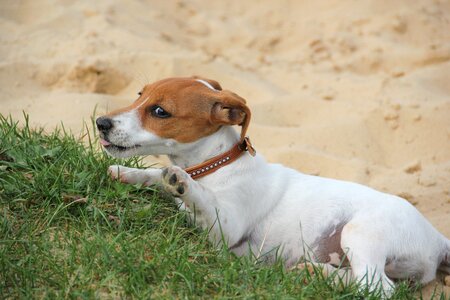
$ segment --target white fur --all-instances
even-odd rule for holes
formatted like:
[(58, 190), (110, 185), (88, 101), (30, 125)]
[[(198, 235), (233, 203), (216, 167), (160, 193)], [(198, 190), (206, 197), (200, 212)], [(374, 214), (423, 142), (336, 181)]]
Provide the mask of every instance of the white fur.
[[(233, 128), (225, 126), (215, 133), (192, 143), (185, 144), (161, 138), (141, 128), (134, 111), (114, 117), (114, 133), (110, 135), (110, 142), (131, 145), (136, 144), (143, 145), (134, 151), (117, 156), (126, 156), (138, 154), (167, 154), (175, 165), (163, 171), (151, 169), (142, 170), (113, 166), (109, 169), (116, 178), (120, 172), (124, 182), (149, 184), (162, 183), (195, 218), (197, 224), (210, 231), (211, 242), (218, 244), (225, 241), (232, 251), (239, 255), (247, 255), (252, 253), (260, 259), (273, 261), (277, 254), (284, 259), (287, 266), (295, 266), (303, 257), (314, 261), (319, 248), (318, 243), (335, 234), (340, 225), (342, 230), (340, 245), (350, 260), (352, 278), (368, 284), (372, 290), (380, 283), (387, 296), (392, 292), (393, 284), (390, 278), (403, 278), (412, 277), (425, 284), (435, 277), (436, 270), (447, 254), (450, 260), (450, 242), (442, 235), (407, 201), (395, 196), (379, 192), (368, 187), (353, 183), (307, 175), (277, 164), (268, 164), (260, 154), (253, 157), (246, 153), (235, 162), (211, 174), (196, 181), (181, 169), (199, 163), (228, 150), (238, 141), (239, 137)], [(334, 264), (338, 258), (335, 250), (328, 254)], [(177, 178), (176, 184), (170, 182), (171, 176)], [(326, 270), (335, 269), (330, 265), (324, 264)], [(184, 187), (184, 193), (179, 193), (179, 186)]]
[(130, 149), (126, 151), (121, 151), (109, 150), (110, 154), (117, 157), (128, 157), (136, 155), (145, 155), (151, 152), (169, 155), (172, 147), (176, 142), (171, 139), (163, 139), (152, 133), (143, 129), (137, 113), (137, 109), (120, 114), (112, 118), (113, 128), (108, 134), (108, 140), (110, 143), (124, 147), (130, 147)]
[(211, 84), (204, 80), (200, 79), (196, 79), (196, 81), (201, 83), (210, 89), (214, 91), (218, 91), (218, 90), (214, 88)]

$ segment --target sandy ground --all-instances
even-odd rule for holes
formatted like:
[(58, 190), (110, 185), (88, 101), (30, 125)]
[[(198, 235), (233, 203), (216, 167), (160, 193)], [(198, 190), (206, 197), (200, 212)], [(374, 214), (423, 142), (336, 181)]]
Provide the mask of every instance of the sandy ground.
[(359, 182), (409, 199), (446, 237), (450, 236), (450, 1), (389, 1), (385, 0), (343, 1), (255, 1), (63, 1), (37, 0), (29, 1), (3, 0), (0, 5), (0, 112), (22, 120), (22, 111), (29, 113), (32, 124), (45, 126), (49, 130), (61, 122), (75, 132), (79, 132), (84, 121), (88, 121), (96, 107), (97, 115), (134, 101), (142, 85), (166, 77), (200, 75), (218, 80), (224, 88), (232, 90), (248, 100), (253, 112), (250, 134), (257, 149), (270, 161), (279, 162), (307, 173)]

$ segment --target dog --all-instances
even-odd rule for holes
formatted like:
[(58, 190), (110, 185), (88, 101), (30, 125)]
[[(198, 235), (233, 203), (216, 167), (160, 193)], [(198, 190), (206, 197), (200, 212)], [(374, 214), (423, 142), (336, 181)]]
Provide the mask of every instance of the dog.
[[(224, 90), (217, 81), (196, 77), (184, 78), (168, 78), (145, 86), (131, 105), (97, 118), (96, 123), (103, 148), (112, 156), (122, 158), (138, 155), (167, 155), (173, 165), (162, 169), (139, 169), (113, 165), (108, 170), (112, 177), (125, 183), (149, 185), (159, 184), (172, 195), (182, 210), (186, 210), (198, 226), (208, 230), (211, 242), (218, 245), (226, 244), (237, 255), (252, 255), (270, 262), (281, 256), (287, 267), (297, 266), (301, 268), (320, 267), (326, 274), (335, 271), (342, 276), (361, 282), (372, 291), (380, 286), (385, 296), (392, 295), (395, 279), (408, 279), (424, 285), (434, 279), (438, 268), (450, 275), (450, 241), (440, 233), (407, 201), (396, 196), (380, 192), (359, 184), (304, 174), (278, 164), (268, 164), (254, 149), (246, 135), (251, 120), (251, 112), (244, 99), (230, 91)], [(235, 129), (234, 125), (242, 126), (240, 135)]]

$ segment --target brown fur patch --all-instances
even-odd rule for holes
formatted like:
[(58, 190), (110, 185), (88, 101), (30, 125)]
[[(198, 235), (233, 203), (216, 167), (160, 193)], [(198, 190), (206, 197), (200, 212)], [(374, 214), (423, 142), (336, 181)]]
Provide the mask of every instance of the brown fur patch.
[[(111, 117), (127, 111), (137, 110), (143, 128), (163, 138), (170, 138), (185, 143), (192, 142), (215, 132), (223, 125), (233, 125), (237, 124), (236, 119), (240, 121), (239, 125), (243, 125), (243, 131), (246, 131), (250, 118), (250, 111), (246, 105), (245, 100), (235, 94), (228, 91), (214, 91), (205, 86), (193, 78), (168, 78), (145, 86), (139, 98), (130, 106), (111, 112), (107, 116)], [(220, 103), (225, 108), (234, 112), (227, 118), (216, 119), (212, 114), (214, 105)], [(172, 115), (168, 118), (159, 118), (152, 115), (150, 110), (155, 106), (159, 106)], [(218, 83), (214, 81), (203, 79), (211, 83), (215, 86), (220, 87)], [(240, 118), (235, 118), (237, 113), (240, 117), (242, 113), (244, 116)]]
[(332, 227), (331, 227), (324, 231), (320, 238), (319, 238), (313, 243), (313, 247), (317, 250), (314, 251), (315, 257), (318, 262), (325, 263), (329, 263), (336, 266), (348, 266), (349, 262), (345, 255), (345, 254), (341, 247), (341, 236), (343, 228), (345, 225), (345, 223), (341, 223), (337, 225)]

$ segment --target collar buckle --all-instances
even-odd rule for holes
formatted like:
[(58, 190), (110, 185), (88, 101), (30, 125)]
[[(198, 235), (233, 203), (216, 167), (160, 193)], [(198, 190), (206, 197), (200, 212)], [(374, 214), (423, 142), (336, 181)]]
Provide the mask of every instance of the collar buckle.
[(243, 141), (239, 146), (239, 148), (243, 151), (248, 151), (251, 156), (255, 156), (256, 155), (256, 151), (253, 146), (251, 142), (249, 136), (245, 137)]

